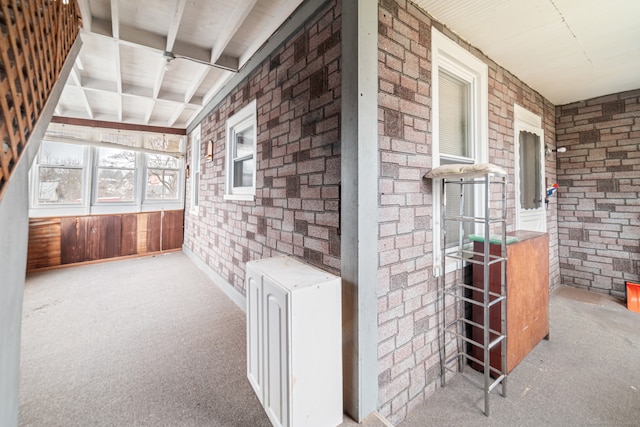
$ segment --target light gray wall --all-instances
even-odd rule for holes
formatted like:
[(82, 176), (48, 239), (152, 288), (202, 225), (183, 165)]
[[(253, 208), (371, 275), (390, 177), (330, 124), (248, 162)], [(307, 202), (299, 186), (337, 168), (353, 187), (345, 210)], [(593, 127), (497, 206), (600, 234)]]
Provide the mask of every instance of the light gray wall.
[(18, 396), (21, 322), (23, 290), (25, 280), (28, 232), (28, 165), (26, 161), (21, 161), (16, 168), (4, 196), (0, 202), (0, 278), (0, 426), (17, 426), (18, 408)]
[(12, 427), (18, 424), (20, 346), (22, 307), (26, 272), (28, 237), (28, 204), (29, 196), (28, 177), (29, 169), (36, 155), (63, 88), (82, 45), (82, 40), (78, 36), (66, 59), (58, 79), (30, 136), (25, 151), (19, 160), (11, 176), (5, 193), (0, 202), (0, 427)]
[(378, 3), (368, 0), (342, 2), (342, 59), (341, 160), (342, 205), (341, 218), (341, 267), (343, 306), (343, 349), (344, 395), (345, 411), (359, 422), (376, 410), (378, 397), (377, 310), (377, 295), (378, 191), (378, 75), (377, 71)]

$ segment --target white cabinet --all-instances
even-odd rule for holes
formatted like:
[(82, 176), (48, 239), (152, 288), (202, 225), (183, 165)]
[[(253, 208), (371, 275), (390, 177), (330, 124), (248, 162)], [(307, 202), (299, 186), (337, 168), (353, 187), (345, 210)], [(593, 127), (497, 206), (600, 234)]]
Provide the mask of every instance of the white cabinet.
[(247, 377), (274, 426), (334, 427), (342, 422), (343, 407), (342, 395), (341, 279), (335, 276), (288, 257), (277, 257), (247, 262)]

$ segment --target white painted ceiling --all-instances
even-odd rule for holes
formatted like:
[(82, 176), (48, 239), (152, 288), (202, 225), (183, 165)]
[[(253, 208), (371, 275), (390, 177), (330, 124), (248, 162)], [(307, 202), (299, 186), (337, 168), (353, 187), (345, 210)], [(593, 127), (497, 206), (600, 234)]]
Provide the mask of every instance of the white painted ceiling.
[[(55, 114), (59, 116), (184, 129), (221, 87), (234, 75), (300, 4), (303, 0), (78, 0), (84, 27), (80, 33), (83, 43), (80, 53), (58, 103)], [(167, 62), (165, 51), (173, 54), (177, 58)]]
[(412, 0), (436, 19), (536, 90), (556, 105), (560, 105), (604, 95), (640, 88), (640, 1), (635, 0)]
[[(54, 113), (59, 116), (179, 128), (184, 129), (234, 74), (233, 70), (240, 69), (304, 0), (78, 0), (84, 25), (81, 35), (83, 46)], [(640, 0), (413, 0), (416, 4), (557, 105), (640, 87)], [(173, 53), (177, 58), (167, 62), (165, 51)]]

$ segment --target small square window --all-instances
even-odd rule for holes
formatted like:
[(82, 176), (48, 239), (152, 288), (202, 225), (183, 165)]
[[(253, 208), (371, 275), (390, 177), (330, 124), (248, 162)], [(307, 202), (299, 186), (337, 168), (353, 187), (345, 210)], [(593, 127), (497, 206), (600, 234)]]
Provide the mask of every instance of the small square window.
[(256, 166), (257, 168), (256, 153), (257, 126), (256, 121), (256, 101), (254, 100), (227, 121), (227, 134), (225, 199), (248, 200), (253, 200), (255, 195)]

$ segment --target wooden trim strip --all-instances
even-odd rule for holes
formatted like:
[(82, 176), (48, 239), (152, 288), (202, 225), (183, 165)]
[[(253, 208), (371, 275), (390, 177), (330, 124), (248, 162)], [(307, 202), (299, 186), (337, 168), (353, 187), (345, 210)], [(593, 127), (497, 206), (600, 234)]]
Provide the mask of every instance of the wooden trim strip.
[(186, 135), (186, 129), (181, 129), (165, 127), (140, 125), (136, 124), (119, 123), (106, 121), (84, 119), (58, 116), (53, 116), (51, 122), (52, 123), (56, 123), (81, 126), (124, 130), (150, 132), (159, 133), (181, 135)]

